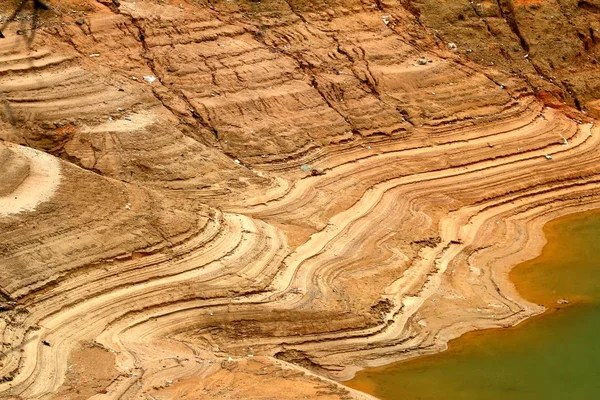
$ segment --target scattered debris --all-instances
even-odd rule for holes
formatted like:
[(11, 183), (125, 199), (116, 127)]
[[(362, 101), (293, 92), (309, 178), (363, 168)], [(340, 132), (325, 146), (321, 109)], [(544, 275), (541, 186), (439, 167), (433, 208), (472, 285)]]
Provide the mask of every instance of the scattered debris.
[(16, 303), (12, 304), (14, 302), (0, 302), (0, 311), (7, 311), (15, 309)]
[(562, 305), (570, 304), (568, 303), (570, 302), (566, 299), (559, 299), (557, 302), (557, 304)]
[(451, 50), (457, 50), (457, 46), (456, 43), (452, 42), (448, 43), (448, 48)]
[(233, 161), (237, 164), (241, 164), (240, 160), (236, 159)]
[(474, 266), (470, 266), (469, 269), (471, 273), (477, 276), (480, 276), (482, 272), (480, 268)]
[(145, 75), (147, 76), (143, 76), (143, 78), (147, 83), (152, 84), (157, 78), (154, 76), (153, 75), (151, 76)]
[(93, 53), (88, 56), (92, 58), (96, 57), (98, 57), (101, 55), (98, 53)]

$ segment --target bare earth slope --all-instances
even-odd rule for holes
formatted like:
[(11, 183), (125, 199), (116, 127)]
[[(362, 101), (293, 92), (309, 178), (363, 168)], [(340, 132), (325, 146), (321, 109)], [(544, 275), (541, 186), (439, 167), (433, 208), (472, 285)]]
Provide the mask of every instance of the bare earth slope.
[[(541, 90), (527, 73), (514, 73), (469, 58), (429, 27), (435, 20), (430, 2), (379, 2), (244, 2), (71, 0), (50, 2), (30, 47), (17, 31), (29, 25), (10, 24), (0, 44), (0, 86), (6, 110), (0, 131), (0, 397), (19, 399), (142, 399), (146, 398), (359, 399), (371, 398), (338, 384), (361, 368), (443, 350), (449, 340), (469, 330), (513, 325), (544, 309), (521, 298), (507, 278), (511, 266), (538, 253), (545, 242), (540, 229), (549, 218), (600, 206), (600, 131), (592, 120), (595, 90), (587, 86), (585, 100), (571, 108), (557, 85)], [(0, 11), (7, 16), (11, 5), (2, 5)]]

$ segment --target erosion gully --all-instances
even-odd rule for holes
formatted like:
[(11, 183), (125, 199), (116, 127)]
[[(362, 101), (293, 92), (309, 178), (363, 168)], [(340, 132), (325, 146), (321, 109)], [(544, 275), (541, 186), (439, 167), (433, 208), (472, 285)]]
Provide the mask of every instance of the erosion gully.
[(446, 352), (417, 358), (383, 367), (367, 369), (345, 384), (351, 387), (374, 395), (384, 400), (411, 399), (478, 400), (515, 399), (531, 400), (574, 399), (597, 399), (600, 392), (600, 211), (595, 211), (567, 216), (550, 222), (543, 228), (548, 242), (539, 257), (516, 266), (511, 273), (511, 278), (519, 291), (526, 299), (547, 306), (547, 312), (511, 328), (471, 332), (451, 342)]

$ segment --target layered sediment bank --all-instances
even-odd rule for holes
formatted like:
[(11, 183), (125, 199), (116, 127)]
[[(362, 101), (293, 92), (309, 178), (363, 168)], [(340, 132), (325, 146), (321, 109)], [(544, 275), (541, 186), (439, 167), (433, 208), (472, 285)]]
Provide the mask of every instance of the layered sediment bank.
[(539, 253), (543, 245), (542, 224), (560, 215), (600, 207), (600, 131), (593, 118), (561, 101), (558, 88), (541, 91), (527, 76), (475, 63), (424, 24), (403, 2), (369, 5), (358, 1), (306, 6), (292, 2), (224, 2), (90, 1), (55, 2), (29, 46), (10, 24), (0, 45), (0, 86), (10, 113), (0, 127), (0, 271), (0, 393), (7, 398), (178, 398), (321, 398), (325, 399), (370, 398), (339, 384), (362, 368), (444, 350), (448, 341), (470, 330), (514, 325), (544, 309), (521, 298), (508, 278), (510, 267)]
[(597, 258), (600, 242), (600, 214), (596, 211), (571, 215), (554, 220), (544, 226), (544, 232), (547, 242), (540, 256), (515, 266), (510, 275), (520, 294), (529, 300), (546, 306), (546, 311), (542, 314), (510, 328), (470, 332), (449, 343), (449, 351), (359, 372), (347, 385), (375, 395), (382, 399), (412, 398), (427, 399), (470, 399), (493, 400), (506, 398), (507, 391), (515, 399), (592, 398), (598, 390), (596, 366), (600, 359), (600, 352), (595, 344), (600, 321), (600, 263)]

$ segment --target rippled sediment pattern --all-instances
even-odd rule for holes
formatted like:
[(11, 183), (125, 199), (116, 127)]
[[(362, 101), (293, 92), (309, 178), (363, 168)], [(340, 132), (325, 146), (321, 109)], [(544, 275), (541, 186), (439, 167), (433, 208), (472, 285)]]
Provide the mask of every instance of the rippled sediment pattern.
[[(68, 12), (40, 32), (33, 50), (3, 41), (0, 80), (17, 122), (2, 128), (2, 139), (43, 151), (57, 166), (61, 180), (43, 180), (53, 188), (26, 207), (4, 208), (0, 220), (2, 309), (1, 390), (7, 397), (42, 398), (58, 393), (74, 397), (81, 388), (112, 398), (166, 397), (241, 398), (257, 396), (257, 384), (279, 398), (369, 398), (336, 383), (361, 368), (444, 350), (447, 341), (473, 329), (510, 326), (543, 310), (520, 297), (507, 277), (511, 266), (541, 251), (541, 225), (559, 215), (599, 206), (599, 131), (593, 120), (573, 109), (547, 107), (524, 81), (507, 73), (480, 68), (436, 44), (436, 38), (398, 4), (387, 14), (356, 1), (326, 14), (303, 12), (277, 1), (269, 12), (254, 14), (239, 4), (169, 6), (150, 1), (121, 1), (119, 9), (97, 1), (78, 24)], [(5, 204), (35, 177), (36, 164), (13, 144), (1, 143), (0, 169), (7, 178), (0, 188), (0, 204)], [(97, 355), (104, 369), (87, 362), (86, 352)], [(101, 374), (94, 386), (83, 381), (91, 372)]]
[(347, 384), (376, 395), (382, 399), (412, 398), (429, 399), (504, 399), (509, 392), (512, 399), (557, 399), (569, 397), (580, 399), (593, 398), (599, 390), (597, 365), (600, 359), (597, 343), (597, 334), (600, 328), (600, 263), (597, 258), (600, 241), (600, 214), (587, 213), (561, 218), (548, 224), (544, 229), (548, 242), (540, 256), (517, 266), (511, 271), (511, 278), (525, 298), (547, 306), (547, 313), (514, 327), (503, 330), (472, 332), (452, 342), (447, 352), (362, 372)]

